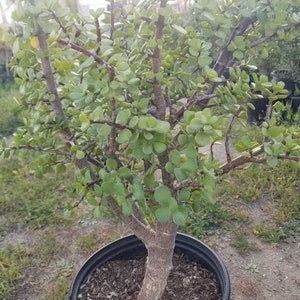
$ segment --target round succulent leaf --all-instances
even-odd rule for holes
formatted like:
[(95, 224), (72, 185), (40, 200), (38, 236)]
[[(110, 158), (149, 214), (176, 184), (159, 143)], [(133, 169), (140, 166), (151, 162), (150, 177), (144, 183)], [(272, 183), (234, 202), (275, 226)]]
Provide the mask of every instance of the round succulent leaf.
[(118, 169), (118, 173), (121, 178), (130, 178), (128, 177), (132, 176), (131, 170), (129, 168), (125, 167), (121, 167)]
[(130, 139), (132, 135), (132, 133), (129, 129), (125, 128), (126, 129), (122, 129), (119, 133), (116, 139), (116, 141), (120, 144), (126, 143), (129, 142)]
[(116, 123), (121, 124), (126, 124), (131, 116), (131, 111), (128, 109), (123, 109), (125, 110), (120, 110), (117, 115), (116, 119)]
[(185, 224), (186, 220), (188, 216), (188, 214), (186, 210), (182, 207), (179, 207), (178, 210), (176, 210), (173, 214), (173, 219), (174, 223), (180, 226)]
[(154, 150), (157, 154), (161, 154), (162, 153), (167, 149), (167, 145), (165, 143), (159, 142), (154, 142), (153, 145)]
[(140, 180), (135, 179), (133, 184), (132, 189), (133, 195), (136, 200), (143, 200), (145, 196), (144, 190), (142, 185), (140, 181)]
[(171, 216), (171, 213), (168, 207), (163, 206), (158, 208), (155, 211), (155, 215), (158, 221), (162, 223), (167, 222)]
[(85, 153), (83, 151), (79, 150), (77, 150), (76, 153), (76, 158), (80, 160), (81, 158), (82, 160), (85, 156)]
[(181, 201), (185, 201), (189, 200), (189, 199), (191, 195), (191, 193), (189, 189), (188, 188), (185, 188), (181, 189), (178, 195), (178, 200)]
[(106, 165), (108, 169), (108, 170), (113, 171), (111, 170), (116, 170), (117, 166), (118, 168), (118, 163), (115, 159), (109, 158), (106, 160)]
[(122, 211), (125, 216), (130, 216), (132, 212), (132, 201), (130, 199), (126, 198), (125, 198), (121, 201)]
[(180, 168), (174, 168), (174, 172), (175, 176), (178, 181), (183, 181), (188, 178), (188, 175)]
[(181, 161), (181, 155), (179, 151), (177, 150), (172, 150), (169, 154), (169, 160), (173, 165), (178, 166), (179, 166), (179, 165)]
[(170, 123), (166, 121), (163, 121), (159, 120), (154, 130), (159, 133), (168, 133), (170, 129)]
[(195, 141), (197, 144), (197, 145), (201, 147), (206, 146), (212, 143), (213, 141), (213, 140), (212, 136), (204, 132), (198, 132), (195, 137)]
[(168, 199), (172, 197), (171, 191), (170, 190), (168, 186), (162, 185), (155, 190), (154, 195), (154, 199), (159, 203), (163, 203)]

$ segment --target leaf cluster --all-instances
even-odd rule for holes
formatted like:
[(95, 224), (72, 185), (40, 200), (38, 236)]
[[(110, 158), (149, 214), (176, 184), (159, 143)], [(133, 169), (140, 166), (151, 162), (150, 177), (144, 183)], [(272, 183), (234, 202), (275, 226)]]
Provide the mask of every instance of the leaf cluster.
[[(20, 100), (22, 109), (28, 113), (15, 139), (16, 146), (40, 151), (46, 155), (39, 176), (53, 168), (63, 172), (68, 163), (74, 163), (82, 170), (75, 190), (80, 196), (95, 207), (95, 212), (99, 215), (99, 205), (109, 205), (122, 219), (121, 214), (129, 219), (133, 216), (141, 222), (166, 222), (171, 220), (178, 225), (183, 224), (187, 217), (187, 206), (198, 209), (203, 198), (212, 200), (217, 175), (245, 163), (253, 161), (261, 162), (265, 161), (274, 166), (279, 159), (285, 158), (297, 160), (299, 156), (299, 130), (295, 128), (283, 128), (269, 120), (262, 128), (265, 140), (258, 152), (253, 151), (258, 143), (243, 137), (237, 144), (237, 150), (244, 153), (238, 161), (232, 161), (229, 147), (226, 147), (227, 163), (222, 166), (210, 156), (205, 156), (205, 147), (212, 147), (223, 139), (228, 146), (232, 127), (237, 120), (243, 124), (247, 116), (248, 99), (268, 97), (270, 104), (285, 97), (286, 91), (281, 83), (269, 82), (266, 76), (250, 72), (246, 62), (254, 54), (253, 43), (279, 34), (286, 26), (286, 22), (293, 18), (297, 26), (295, 13), (282, 15), (268, 7), (267, 1), (248, 1), (248, 7), (241, 1), (224, 2), (214, 1), (196, 1), (191, 11), (191, 17), (186, 24), (169, 6), (157, 8), (157, 4), (141, 3), (135, 6), (116, 7), (113, 12), (94, 11), (88, 16), (73, 15), (56, 6), (55, 1), (38, 1), (34, 4), (16, 0), (13, 53), (12, 65), (23, 94)], [(270, 20), (275, 12), (276, 18), (275, 26)], [(224, 76), (225, 67), (228, 67), (229, 76)], [(255, 158), (258, 153), (264, 152), (264, 157)]]

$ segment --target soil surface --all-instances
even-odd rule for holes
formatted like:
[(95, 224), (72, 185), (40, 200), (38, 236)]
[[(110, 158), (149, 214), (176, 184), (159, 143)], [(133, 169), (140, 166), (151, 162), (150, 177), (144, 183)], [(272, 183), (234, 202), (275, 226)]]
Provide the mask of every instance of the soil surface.
[[(89, 276), (87, 280), (81, 287), (78, 299), (99, 300), (105, 300), (109, 299), (116, 300), (135, 300), (143, 279), (144, 269), (146, 258), (131, 260), (118, 260), (109, 262), (102, 266)], [(219, 285), (212, 273), (205, 269), (200, 264), (188, 260), (182, 256), (174, 253), (173, 260), (173, 268), (168, 279), (168, 283), (164, 294), (162, 300), (188, 299), (193, 300), (216, 300), (221, 299)]]

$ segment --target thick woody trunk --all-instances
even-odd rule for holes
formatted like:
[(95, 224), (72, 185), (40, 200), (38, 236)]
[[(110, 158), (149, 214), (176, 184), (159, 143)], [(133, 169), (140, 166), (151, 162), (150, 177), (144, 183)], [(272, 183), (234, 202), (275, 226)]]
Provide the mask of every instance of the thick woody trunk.
[(161, 299), (167, 284), (167, 280), (171, 271), (173, 267), (172, 260), (174, 250), (176, 234), (177, 229), (176, 225), (171, 222), (164, 225), (168, 228), (164, 228), (160, 225), (154, 237), (149, 239), (143, 240), (147, 249), (148, 253), (146, 264), (145, 274), (142, 287), (138, 296), (136, 300), (157, 300)]

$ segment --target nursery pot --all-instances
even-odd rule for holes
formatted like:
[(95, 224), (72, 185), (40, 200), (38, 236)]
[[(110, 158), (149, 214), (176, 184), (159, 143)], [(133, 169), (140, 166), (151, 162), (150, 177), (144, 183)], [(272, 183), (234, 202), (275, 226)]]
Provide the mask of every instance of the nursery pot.
[[(82, 266), (75, 277), (70, 288), (67, 300), (77, 300), (81, 285), (85, 282), (89, 274), (93, 273), (98, 268), (107, 262), (113, 260), (128, 260), (142, 257), (146, 255), (147, 251), (143, 243), (134, 235), (129, 235), (111, 243), (94, 253)], [(225, 265), (216, 253), (203, 243), (196, 239), (185, 234), (177, 233), (175, 247), (175, 252), (186, 255), (191, 259), (200, 263), (215, 275), (220, 286), (222, 300), (230, 300), (231, 288), (229, 275)]]

